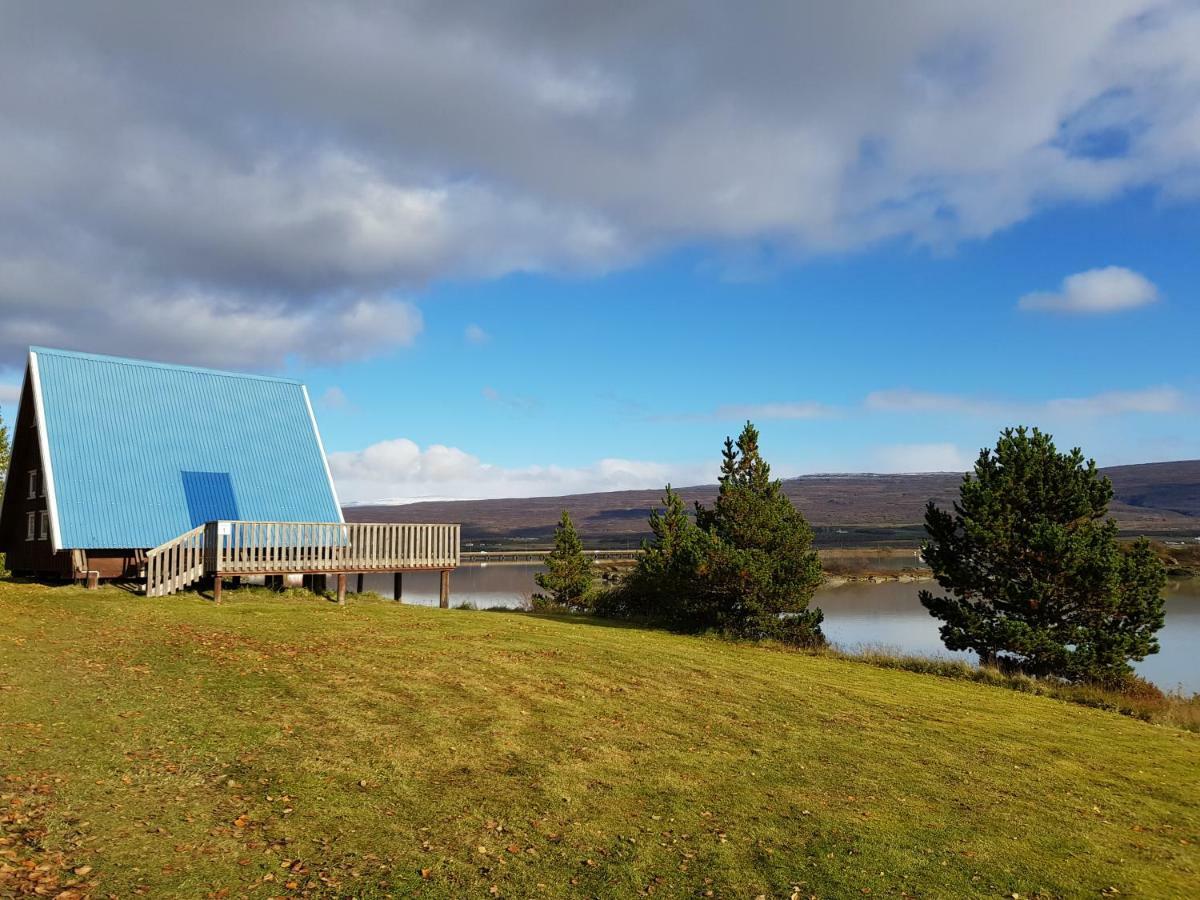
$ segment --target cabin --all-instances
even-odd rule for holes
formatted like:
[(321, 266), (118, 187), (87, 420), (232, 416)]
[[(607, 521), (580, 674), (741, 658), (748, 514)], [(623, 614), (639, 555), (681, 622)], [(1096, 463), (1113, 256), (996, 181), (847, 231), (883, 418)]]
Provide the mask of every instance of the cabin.
[(272, 579), (337, 576), (339, 602), (344, 600), (346, 575), (373, 572), (393, 572), (396, 600), (400, 597), (403, 571), (440, 570), (442, 605), (448, 605), (449, 573), (460, 563), (459, 525), (345, 523), (307, 389), (299, 381), (38, 347), (31, 348), (12, 430), (12, 455), (0, 512), (0, 547), (13, 574), (48, 580), (75, 580), (94, 587), (100, 580), (135, 580), (153, 597), (170, 594), (203, 580), (211, 582), (218, 601), (223, 577), (261, 576)]

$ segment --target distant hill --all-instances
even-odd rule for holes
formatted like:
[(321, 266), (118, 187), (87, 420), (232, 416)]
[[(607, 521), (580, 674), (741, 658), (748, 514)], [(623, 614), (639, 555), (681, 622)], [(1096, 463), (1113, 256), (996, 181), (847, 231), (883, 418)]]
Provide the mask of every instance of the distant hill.
[[(348, 521), (462, 523), (464, 543), (477, 545), (544, 544), (550, 539), (562, 509), (567, 509), (590, 546), (634, 546), (649, 533), (646, 524), (650, 509), (659, 505), (661, 490), (638, 490), (541, 498), (423, 502), (404, 505), (354, 506), (344, 510)], [(923, 511), (929, 499), (948, 506), (956, 495), (962, 475), (956, 473), (807, 475), (785, 481), (785, 490), (817, 530), (817, 542), (823, 546), (853, 546), (914, 543), (920, 540)], [(1125, 532), (1155, 534), (1200, 533), (1200, 460), (1112, 467), (1102, 470), (1114, 483), (1115, 497), (1111, 510)], [(685, 501), (710, 503), (718, 492), (715, 484), (680, 489)]]

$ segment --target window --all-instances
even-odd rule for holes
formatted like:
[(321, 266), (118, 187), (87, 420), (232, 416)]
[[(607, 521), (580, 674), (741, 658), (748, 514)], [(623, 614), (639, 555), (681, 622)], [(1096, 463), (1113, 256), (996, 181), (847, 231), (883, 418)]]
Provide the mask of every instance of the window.
[(37, 496), (38, 482), (38, 471), (34, 469), (28, 471), (28, 482), (27, 499), (35, 499)]
[(45, 509), (39, 512), (39, 527), (38, 536), (39, 540), (47, 540), (49, 536), (49, 526), (48, 513)]
[(27, 515), (27, 528), (26, 541), (32, 541), (35, 539), (36, 531), (36, 512), (29, 512)]

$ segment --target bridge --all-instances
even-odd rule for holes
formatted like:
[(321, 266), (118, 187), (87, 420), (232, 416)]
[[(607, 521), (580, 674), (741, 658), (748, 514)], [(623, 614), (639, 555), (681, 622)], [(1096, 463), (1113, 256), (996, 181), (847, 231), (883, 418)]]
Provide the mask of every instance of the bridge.
[[(487, 551), (461, 552), (459, 566), (468, 566), (485, 567), (499, 565), (522, 565), (543, 563), (547, 555), (552, 552), (550, 548), (532, 548), (524, 550)], [(584, 550), (584, 554), (597, 562), (616, 561), (635, 561), (643, 551), (639, 549)]]

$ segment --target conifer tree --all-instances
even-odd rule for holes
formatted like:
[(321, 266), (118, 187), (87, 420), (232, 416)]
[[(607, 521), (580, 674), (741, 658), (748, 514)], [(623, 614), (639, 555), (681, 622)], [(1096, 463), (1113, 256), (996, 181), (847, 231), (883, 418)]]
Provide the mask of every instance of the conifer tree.
[(586, 608), (589, 593), (595, 577), (593, 559), (583, 552), (582, 542), (567, 511), (563, 509), (559, 525), (556, 527), (554, 548), (545, 560), (547, 571), (536, 575), (536, 584), (548, 593), (536, 593), (533, 598), (535, 609), (580, 611)]
[(6, 424), (2, 413), (0, 413), (0, 497), (2, 497), (11, 459), (11, 450), (8, 426)]
[(663, 512), (651, 509), (649, 525), (653, 538), (642, 543), (642, 552), (621, 596), (614, 598), (626, 604), (624, 613), (651, 617), (673, 624), (684, 625), (690, 617), (691, 598), (699, 591), (699, 570), (704, 557), (704, 535), (690, 518), (682, 499), (668, 483), (662, 500)]
[(1157, 631), (1162, 627), (1165, 569), (1144, 538), (1123, 549), (1117, 542), (1117, 523), (1106, 515), (1113, 486), (1078, 449), (1059, 454), (1050, 435), (1023, 427), (1003, 431), (994, 450), (982, 449), (972, 474), (965, 475), (952, 513), (928, 504), (925, 527), (929, 537), (923, 553), (946, 597), (922, 590), (921, 603), (943, 623), (939, 631), (948, 649), (976, 651), (984, 663), (999, 663), (1037, 675), (1052, 675), (1073, 680), (1119, 681), (1131, 672), (1128, 662), (1158, 652)]
[(770, 468), (759, 451), (759, 431), (748, 421), (736, 441), (726, 438), (717, 500), (710, 510), (697, 503), (696, 525), (710, 536), (702, 569), (703, 589), (698, 605), (708, 625), (746, 637), (779, 639), (802, 645), (823, 644), (822, 611), (809, 608), (810, 600), (822, 580), (821, 566), (812, 545), (813, 531), (785, 493), (780, 480), (771, 478)]
[[(1, 413), (0, 415), (0, 501), (3, 497), (6, 487), (11, 459), (11, 449), (8, 428)], [(0, 553), (0, 574), (5, 574), (6, 570), (6, 554)]]

